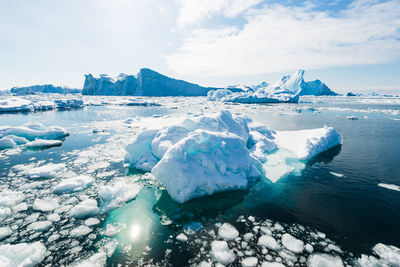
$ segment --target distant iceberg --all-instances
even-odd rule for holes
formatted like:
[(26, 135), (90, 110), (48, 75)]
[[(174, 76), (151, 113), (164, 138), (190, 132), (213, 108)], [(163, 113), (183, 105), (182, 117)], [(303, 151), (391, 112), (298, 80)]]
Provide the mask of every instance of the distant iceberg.
[(338, 95), (331, 90), (322, 82), (318, 80), (307, 82), (304, 81), (304, 70), (300, 70), (289, 76), (284, 76), (277, 82), (271, 85), (265, 82), (258, 85), (248, 86), (241, 86), (239, 89), (245, 90), (241, 92), (233, 92), (231, 87), (225, 89), (213, 90), (208, 92), (207, 99), (211, 101), (233, 102), (246, 103), (297, 103), (300, 96), (309, 95), (319, 96), (322, 95)]
[(14, 87), (10, 89), (11, 93), (18, 95), (34, 94), (43, 93), (51, 93), (66, 94), (81, 93), (82, 91), (83, 90), (66, 87), (60, 86), (56, 86), (49, 84), (45, 84), (47, 85), (37, 85), (22, 87)]
[(274, 183), (280, 178), (289, 173), (300, 174), (305, 167), (305, 163), (317, 155), (329, 149), (342, 144), (342, 138), (333, 128), (327, 127), (316, 129), (287, 132), (274, 131), (262, 125), (255, 123), (249, 117), (233, 116), (229, 111), (223, 110), (219, 114), (186, 119), (180, 123), (159, 129), (146, 130), (139, 134), (133, 142), (126, 147), (127, 153), (125, 159), (132, 168), (150, 172), (165, 185), (172, 199), (180, 203), (196, 198), (213, 194), (218, 192), (248, 188), (255, 180), (263, 175)]
[(57, 109), (66, 109), (81, 108), (85, 105), (80, 97), (76, 97), (55, 95), (54, 97), (37, 96), (31, 97), (25, 96), (27, 97), (6, 96), (0, 97), (0, 113), (13, 112), (29, 112), (50, 110)]
[(132, 75), (122, 74), (115, 78), (111, 78), (111, 77), (102, 73), (99, 77), (95, 77), (91, 74), (85, 75), (85, 80), (82, 95), (121, 95), (144, 96), (206, 96), (208, 91), (217, 89), (218, 88), (204, 87), (191, 83), (182, 80), (178, 80), (165, 76), (150, 69), (142, 68), (136, 76)]

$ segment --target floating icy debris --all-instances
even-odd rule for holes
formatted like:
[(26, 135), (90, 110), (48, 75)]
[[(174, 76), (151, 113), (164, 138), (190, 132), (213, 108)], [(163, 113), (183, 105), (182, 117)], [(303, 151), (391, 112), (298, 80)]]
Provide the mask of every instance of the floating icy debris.
[(176, 238), (178, 241), (185, 242), (189, 239), (187, 237), (184, 233), (180, 233), (180, 234), (176, 236)]
[(278, 146), (289, 150), (294, 152), (300, 160), (309, 160), (319, 154), (329, 149), (342, 144), (342, 137), (338, 134), (336, 130), (331, 127), (325, 127), (324, 128), (312, 129), (308, 130), (292, 131), (281, 131), (276, 133), (275, 138), (276, 142)]
[(38, 222), (34, 222), (28, 225), (27, 230), (31, 230), (35, 231), (42, 232), (49, 230), (52, 226), (53, 223), (50, 221), (36, 221)]
[(87, 199), (81, 202), (77, 205), (72, 208), (70, 213), (72, 217), (82, 218), (89, 217), (95, 215), (99, 213), (99, 210), (97, 205), (97, 201), (93, 199)]
[(89, 258), (78, 263), (71, 265), (74, 267), (101, 267), (105, 266), (107, 257), (107, 255), (105, 252), (101, 251), (93, 255)]
[(333, 256), (328, 254), (313, 254), (311, 255), (310, 255), (307, 261), (307, 265), (310, 267), (344, 267), (343, 262), (341, 258), (337, 256)]
[(56, 176), (65, 169), (65, 164), (61, 163), (62, 164), (56, 164), (50, 163), (48, 164), (43, 166), (37, 167), (30, 169), (27, 173), (28, 177), (32, 179), (41, 178), (43, 179), (52, 178)]
[(21, 266), (35, 266), (39, 264), (43, 260), (45, 256), (46, 250), (45, 246), (41, 242), (36, 242), (31, 244), (25, 243), (16, 244), (12, 245), (10, 244), (0, 245), (0, 260), (1, 266), (8, 267)]
[(135, 198), (140, 191), (142, 187), (137, 184), (129, 184), (123, 181), (119, 181), (111, 185), (100, 186), (98, 194), (100, 198), (101, 210), (103, 212), (107, 212), (113, 209), (119, 208), (125, 203)]
[(4, 226), (6, 227), (0, 227), (0, 241), (9, 236), (13, 233), (13, 232), (9, 226)]
[(284, 247), (289, 250), (296, 253), (301, 253), (304, 249), (304, 242), (298, 239), (287, 233), (285, 233), (284, 235), (283, 233), (281, 240)]
[(116, 235), (120, 232), (120, 230), (118, 226), (115, 226), (111, 224), (107, 224), (106, 227), (105, 233), (104, 234), (109, 237), (112, 237)]
[(286, 266), (282, 264), (277, 262), (262, 262), (261, 267), (284, 267)]
[(75, 228), (70, 231), (70, 235), (73, 237), (78, 237), (82, 236), (87, 235), (92, 231), (92, 229), (85, 225), (82, 225)]
[(328, 172), (331, 174), (338, 177), (344, 177), (344, 175), (339, 173), (333, 172)]
[(278, 243), (275, 239), (275, 238), (269, 235), (262, 235), (259, 239), (257, 244), (260, 246), (262, 246), (275, 251), (280, 250), (281, 248)]
[(164, 184), (173, 200), (180, 203), (196, 198), (213, 194), (222, 191), (244, 189), (263, 174), (274, 183), (283, 176), (289, 173), (300, 175), (305, 166), (304, 162), (329, 149), (342, 143), (342, 138), (333, 128), (327, 127), (316, 129), (286, 132), (275, 132), (262, 125), (252, 122), (248, 117), (233, 117), (229, 111), (224, 110), (215, 116), (205, 116), (187, 119), (180, 123), (157, 130), (147, 130), (140, 133), (132, 143), (126, 147), (127, 153), (125, 159), (132, 168), (149, 171)]
[(231, 263), (235, 261), (236, 257), (233, 251), (228, 247), (228, 243), (225, 241), (213, 241), (211, 244), (211, 253), (214, 259), (219, 263), (226, 265)]
[(400, 186), (392, 184), (389, 184), (379, 183), (378, 186), (381, 187), (392, 190), (399, 191), (400, 191)]
[(84, 223), (86, 224), (84, 225), (91, 226), (96, 225), (100, 223), (100, 220), (96, 218), (93, 217), (91, 218), (86, 219)]
[(347, 116), (346, 118), (349, 120), (358, 120), (359, 118), (360, 117), (352, 116)]
[(0, 207), (0, 221), (1, 221), (11, 215), (11, 209), (7, 207)]
[(35, 200), (32, 207), (33, 207), (34, 210), (36, 210), (44, 212), (52, 211), (58, 208), (59, 206), (59, 204), (58, 199), (54, 199), (47, 198), (43, 199), (35, 199)]
[(48, 214), (47, 218), (49, 221), (56, 222), (60, 221), (61, 218), (59, 217), (61, 216), (56, 213), (54, 213), (49, 215)]
[(225, 240), (233, 240), (239, 236), (239, 233), (236, 228), (232, 225), (228, 223), (223, 223), (219, 228), (218, 232), (219, 236)]
[(0, 207), (13, 207), (24, 199), (24, 196), (22, 192), (14, 191), (7, 189), (0, 191)]
[(31, 148), (47, 148), (56, 146), (60, 146), (62, 145), (62, 141), (60, 140), (52, 140), (36, 139), (36, 140), (29, 142), (26, 145), (26, 147)]
[(53, 192), (58, 194), (69, 193), (83, 190), (90, 186), (94, 181), (95, 180), (93, 177), (85, 175), (81, 175), (76, 177), (68, 178), (64, 179), (53, 188)]
[(256, 257), (246, 257), (248, 258), (244, 258), (241, 262), (242, 267), (253, 267), (257, 266), (258, 260)]
[(63, 109), (80, 108), (84, 106), (83, 101), (79, 98), (73, 97), (75, 98), (68, 97), (64, 95), (55, 95), (51, 97), (47, 96), (28, 96), (23, 98), (21, 97), (0, 97), (0, 113), (11, 112), (28, 112), (49, 110), (56, 109)]

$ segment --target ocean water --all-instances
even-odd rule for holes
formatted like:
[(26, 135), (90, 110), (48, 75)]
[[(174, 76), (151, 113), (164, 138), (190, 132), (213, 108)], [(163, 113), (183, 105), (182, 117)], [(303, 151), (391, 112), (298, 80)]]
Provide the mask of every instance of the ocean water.
[[(89, 106), (82, 109), (31, 113), (0, 114), (0, 125), (19, 125), (36, 120), (44, 124), (65, 127), (70, 134), (62, 146), (43, 150), (5, 151), (0, 152), (0, 187), (24, 192), (28, 210), (12, 214), (9, 218), (0, 222), (0, 226), (13, 226), (13, 234), (2, 240), (0, 244), (41, 241), (49, 251), (41, 264), (68, 265), (86, 258), (99, 251), (107, 244), (116, 244), (115, 250), (107, 259), (107, 265), (114, 266), (121, 264), (135, 265), (148, 264), (182, 266), (210, 259), (210, 242), (216, 239), (210, 232), (217, 229), (218, 223), (228, 222), (234, 225), (241, 235), (254, 229), (260, 222), (279, 223), (287, 231), (307, 241), (317, 231), (322, 233), (318, 242), (313, 240), (315, 250), (339, 256), (347, 263), (352, 264), (362, 254), (372, 255), (371, 248), (378, 243), (400, 247), (400, 192), (377, 186), (381, 183), (400, 185), (400, 106), (398, 102), (387, 99), (375, 99), (329, 97), (325, 98), (306, 98), (299, 104), (228, 104), (208, 102), (203, 98), (169, 98), (155, 99), (161, 106), (121, 106), (117, 105)], [(221, 193), (180, 204), (174, 202), (163, 187), (148, 174), (129, 169), (123, 162), (124, 149), (144, 127), (159, 126), (160, 122), (174, 120), (181, 117), (213, 113), (225, 108), (236, 114), (246, 115), (276, 130), (296, 130), (322, 127), (326, 125), (334, 127), (344, 138), (344, 144), (315, 157), (299, 175), (287, 175), (275, 183), (263, 178), (247, 190)], [(91, 236), (72, 238), (65, 232), (83, 224), (83, 220), (71, 218), (67, 212), (61, 213), (61, 222), (55, 222), (49, 231), (37, 234), (26, 230), (27, 224), (24, 219), (35, 212), (30, 206), (36, 198), (57, 197), (62, 205), (67, 205), (66, 210), (87, 197), (97, 198), (98, 187), (111, 181), (122, 180), (141, 184), (143, 188), (136, 198), (119, 208), (97, 217), (101, 223), (92, 227)], [(50, 162), (65, 163), (68, 170), (77, 174), (88, 174), (96, 178), (95, 184), (85, 191), (55, 196), (50, 190), (60, 178), (39, 180), (35, 187), (27, 189), (23, 186), (32, 182), (17, 167), (23, 165), (33, 167)], [(119, 233), (112, 237), (105, 235), (106, 224), (113, 224), (120, 228)], [(257, 257), (261, 262), (265, 255), (257, 248), (252, 248), (248, 254)], [(340, 247), (341, 251), (330, 251), (323, 247), (323, 242)], [(183, 232), (189, 237), (187, 242), (181, 242), (174, 237)], [(61, 232), (59, 240), (49, 242), (49, 236)], [(306, 264), (300, 258), (292, 261), (299, 265)], [(40, 213), (37, 220), (45, 220), (46, 214)], [(349, 116), (358, 117), (353, 121)]]

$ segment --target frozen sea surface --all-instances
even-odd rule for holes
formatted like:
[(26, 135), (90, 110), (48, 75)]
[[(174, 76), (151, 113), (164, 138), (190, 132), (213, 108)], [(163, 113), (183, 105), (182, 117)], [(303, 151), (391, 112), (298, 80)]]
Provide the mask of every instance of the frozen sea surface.
[[(55, 125), (64, 128), (69, 134), (61, 146), (35, 149), (18, 146), (0, 150), (0, 261), (12, 266), (19, 263), (87, 266), (91, 264), (171, 265), (178, 266), (200, 263), (204, 266), (220, 263), (248, 266), (325, 265), (399, 265), (400, 258), (400, 192), (396, 190), (400, 184), (398, 163), (400, 154), (400, 98), (378, 97), (313, 97), (301, 98), (300, 104), (283, 104), (257, 105), (208, 102), (202, 97), (178, 98), (83, 97), (84, 108), (61, 111), (52, 110), (40, 112), (0, 114), (1, 126), (19, 126), (33, 122), (40, 122), (46, 127)], [(310, 161), (297, 173), (289, 173), (275, 182), (262, 178), (246, 190), (225, 192), (179, 204), (173, 201), (162, 184), (151, 174), (131, 169), (124, 163), (125, 149), (142, 130), (176, 125), (188, 117), (216, 114), (221, 110), (228, 110), (235, 115), (244, 115), (277, 131), (301, 130), (331, 126), (343, 136), (343, 145), (319, 155)], [(359, 120), (347, 120), (348, 116), (356, 116)]]

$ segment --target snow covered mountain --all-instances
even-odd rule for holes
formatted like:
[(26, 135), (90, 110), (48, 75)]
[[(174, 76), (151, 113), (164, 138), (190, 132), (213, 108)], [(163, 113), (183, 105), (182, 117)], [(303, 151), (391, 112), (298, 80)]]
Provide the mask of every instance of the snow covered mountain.
[(17, 94), (20, 95), (32, 94), (43, 93), (53, 93), (66, 94), (77, 93), (81, 93), (81, 90), (67, 87), (59, 86), (55, 86), (50, 84), (46, 84), (44, 85), (37, 85), (22, 87), (15, 87), (11, 88), (11, 93)]
[(191, 83), (182, 80), (178, 80), (165, 76), (150, 69), (142, 68), (136, 76), (131, 75), (121, 74), (115, 79), (103, 74), (98, 77), (94, 77), (92, 74), (84, 75), (86, 77), (82, 93), (84, 95), (123, 95), (146, 96), (206, 96), (208, 91), (217, 89), (219, 88), (204, 87)]
[(250, 103), (274, 103), (278, 102), (291, 103), (297, 103), (299, 99), (299, 96), (308, 95), (320, 96), (321, 95), (338, 95), (328, 88), (324, 83), (319, 80), (304, 82), (304, 71), (300, 70), (289, 76), (283, 76), (278, 82), (271, 84), (264, 82), (258, 85), (248, 86), (244, 86), (240, 87), (248, 89), (243, 92), (233, 92), (230, 90), (222, 89), (214, 91), (210, 91), (208, 94), (208, 100), (215, 101), (231, 102)]

